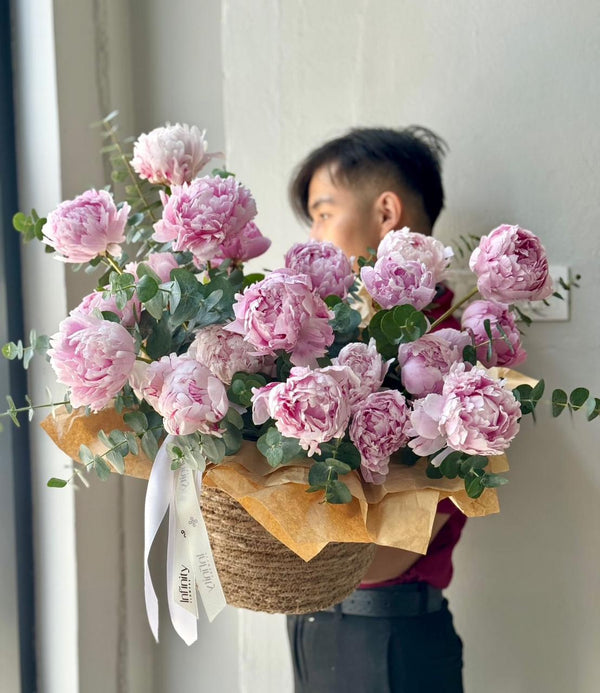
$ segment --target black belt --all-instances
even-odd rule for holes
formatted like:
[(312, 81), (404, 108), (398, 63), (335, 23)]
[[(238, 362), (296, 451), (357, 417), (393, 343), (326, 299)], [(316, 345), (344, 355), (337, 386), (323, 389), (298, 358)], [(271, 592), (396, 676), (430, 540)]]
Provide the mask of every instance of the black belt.
[(384, 617), (410, 617), (439, 611), (442, 607), (444, 598), (441, 590), (426, 583), (408, 583), (389, 587), (366, 589), (358, 589), (342, 602), (327, 609), (325, 611), (357, 616)]

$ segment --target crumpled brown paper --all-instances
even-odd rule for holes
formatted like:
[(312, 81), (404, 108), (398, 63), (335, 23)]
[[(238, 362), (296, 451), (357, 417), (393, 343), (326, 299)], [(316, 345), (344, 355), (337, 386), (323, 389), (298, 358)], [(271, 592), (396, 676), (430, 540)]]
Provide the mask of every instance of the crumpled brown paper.
[[(210, 465), (204, 476), (205, 485), (221, 489), (235, 499), (262, 525), (274, 536), (305, 560), (310, 560), (330, 542), (369, 542), (408, 550), (424, 554), (427, 549), (438, 502), (448, 496), (467, 517), (481, 516), (499, 512), (498, 498), (494, 489), (486, 489), (478, 499), (470, 499), (465, 493), (462, 479), (428, 479), (425, 474), (426, 462), (422, 460), (412, 467), (392, 462), (386, 483), (377, 486), (363, 483), (356, 471), (343, 477), (354, 497), (349, 504), (333, 505), (322, 502), (322, 493), (307, 493), (310, 462), (303, 460), (272, 469), (253, 443), (245, 440), (240, 452), (217, 465)], [(61, 408), (42, 422), (42, 426), (58, 447), (73, 459), (77, 459), (80, 445), (84, 442), (94, 453), (102, 454), (106, 449), (97, 438), (97, 431), (129, 430), (119, 413), (111, 409), (86, 416), (84, 410), (75, 410), (70, 413)], [(125, 459), (125, 475), (149, 479), (152, 463), (141, 451), (139, 455), (128, 455)], [(490, 470), (499, 473), (508, 470), (506, 456), (490, 457)]]

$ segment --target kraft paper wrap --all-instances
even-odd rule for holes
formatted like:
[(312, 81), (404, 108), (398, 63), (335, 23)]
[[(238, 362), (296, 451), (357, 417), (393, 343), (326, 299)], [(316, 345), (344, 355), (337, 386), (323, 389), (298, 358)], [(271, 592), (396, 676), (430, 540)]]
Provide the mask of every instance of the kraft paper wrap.
[[(428, 479), (425, 474), (426, 460), (421, 460), (412, 467), (392, 462), (386, 482), (380, 486), (363, 483), (356, 471), (343, 476), (353, 497), (350, 503), (339, 506), (322, 503), (322, 493), (306, 493), (310, 463), (302, 459), (275, 469), (270, 467), (252, 442), (245, 441), (239, 453), (224, 460), (221, 464), (208, 466), (203, 483), (207, 486), (221, 489), (240, 503), (246, 511), (279, 540), (305, 560), (309, 560), (316, 555), (330, 542), (364, 542), (404, 549), (423, 554), (427, 551), (438, 501), (448, 497), (468, 517), (483, 516), (499, 512), (499, 504), (495, 489), (486, 489), (478, 499), (468, 498), (461, 479)], [(83, 442), (95, 453), (102, 454), (106, 449), (97, 438), (97, 431), (129, 430), (120, 415), (112, 408), (86, 416), (83, 410), (75, 410), (69, 414), (63, 407), (42, 422), (43, 428), (63, 452), (77, 461), (80, 446)], [(141, 451), (139, 455), (128, 455), (125, 459), (125, 475), (148, 480), (152, 463)], [(508, 369), (496, 368), (489, 371), (494, 377), (505, 378), (510, 389), (524, 383), (535, 385), (537, 381)], [(509, 469), (506, 455), (490, 457), (489, 470), (501, 474)]]

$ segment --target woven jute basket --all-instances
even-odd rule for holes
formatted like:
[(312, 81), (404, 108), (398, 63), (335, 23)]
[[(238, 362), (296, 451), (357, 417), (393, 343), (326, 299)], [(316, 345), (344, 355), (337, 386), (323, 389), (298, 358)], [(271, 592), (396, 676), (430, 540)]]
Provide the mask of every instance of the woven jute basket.
[(269, 613), (301, 614), (325, 609), (343, 600), (356, 588), (373, 558), (375, 547), (371, 544), (349, 543), (330, 543), (311, 561), (306, 562), (271, 535), (232, 498), (220, 490), (204, 486), (202, 492), (202, 507), (218, 573), (222, 584), (227, 603), (233, 606)]

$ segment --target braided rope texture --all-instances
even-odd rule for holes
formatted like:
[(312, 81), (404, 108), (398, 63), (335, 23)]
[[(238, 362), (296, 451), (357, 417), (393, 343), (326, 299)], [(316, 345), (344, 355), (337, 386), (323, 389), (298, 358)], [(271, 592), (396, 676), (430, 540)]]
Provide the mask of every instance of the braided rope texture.
[(308, 613), (325, 609), (345, 599), (357, 586), (373, 559), (375, 548), (374, 544), (346, 543), (331, 543), (307, 563), (271, 535), (233, 499), (221, 490), (205, 486), (202, 490), (202, 508), (218, 572), (228, 605), (262, 612), (292, 614)]

